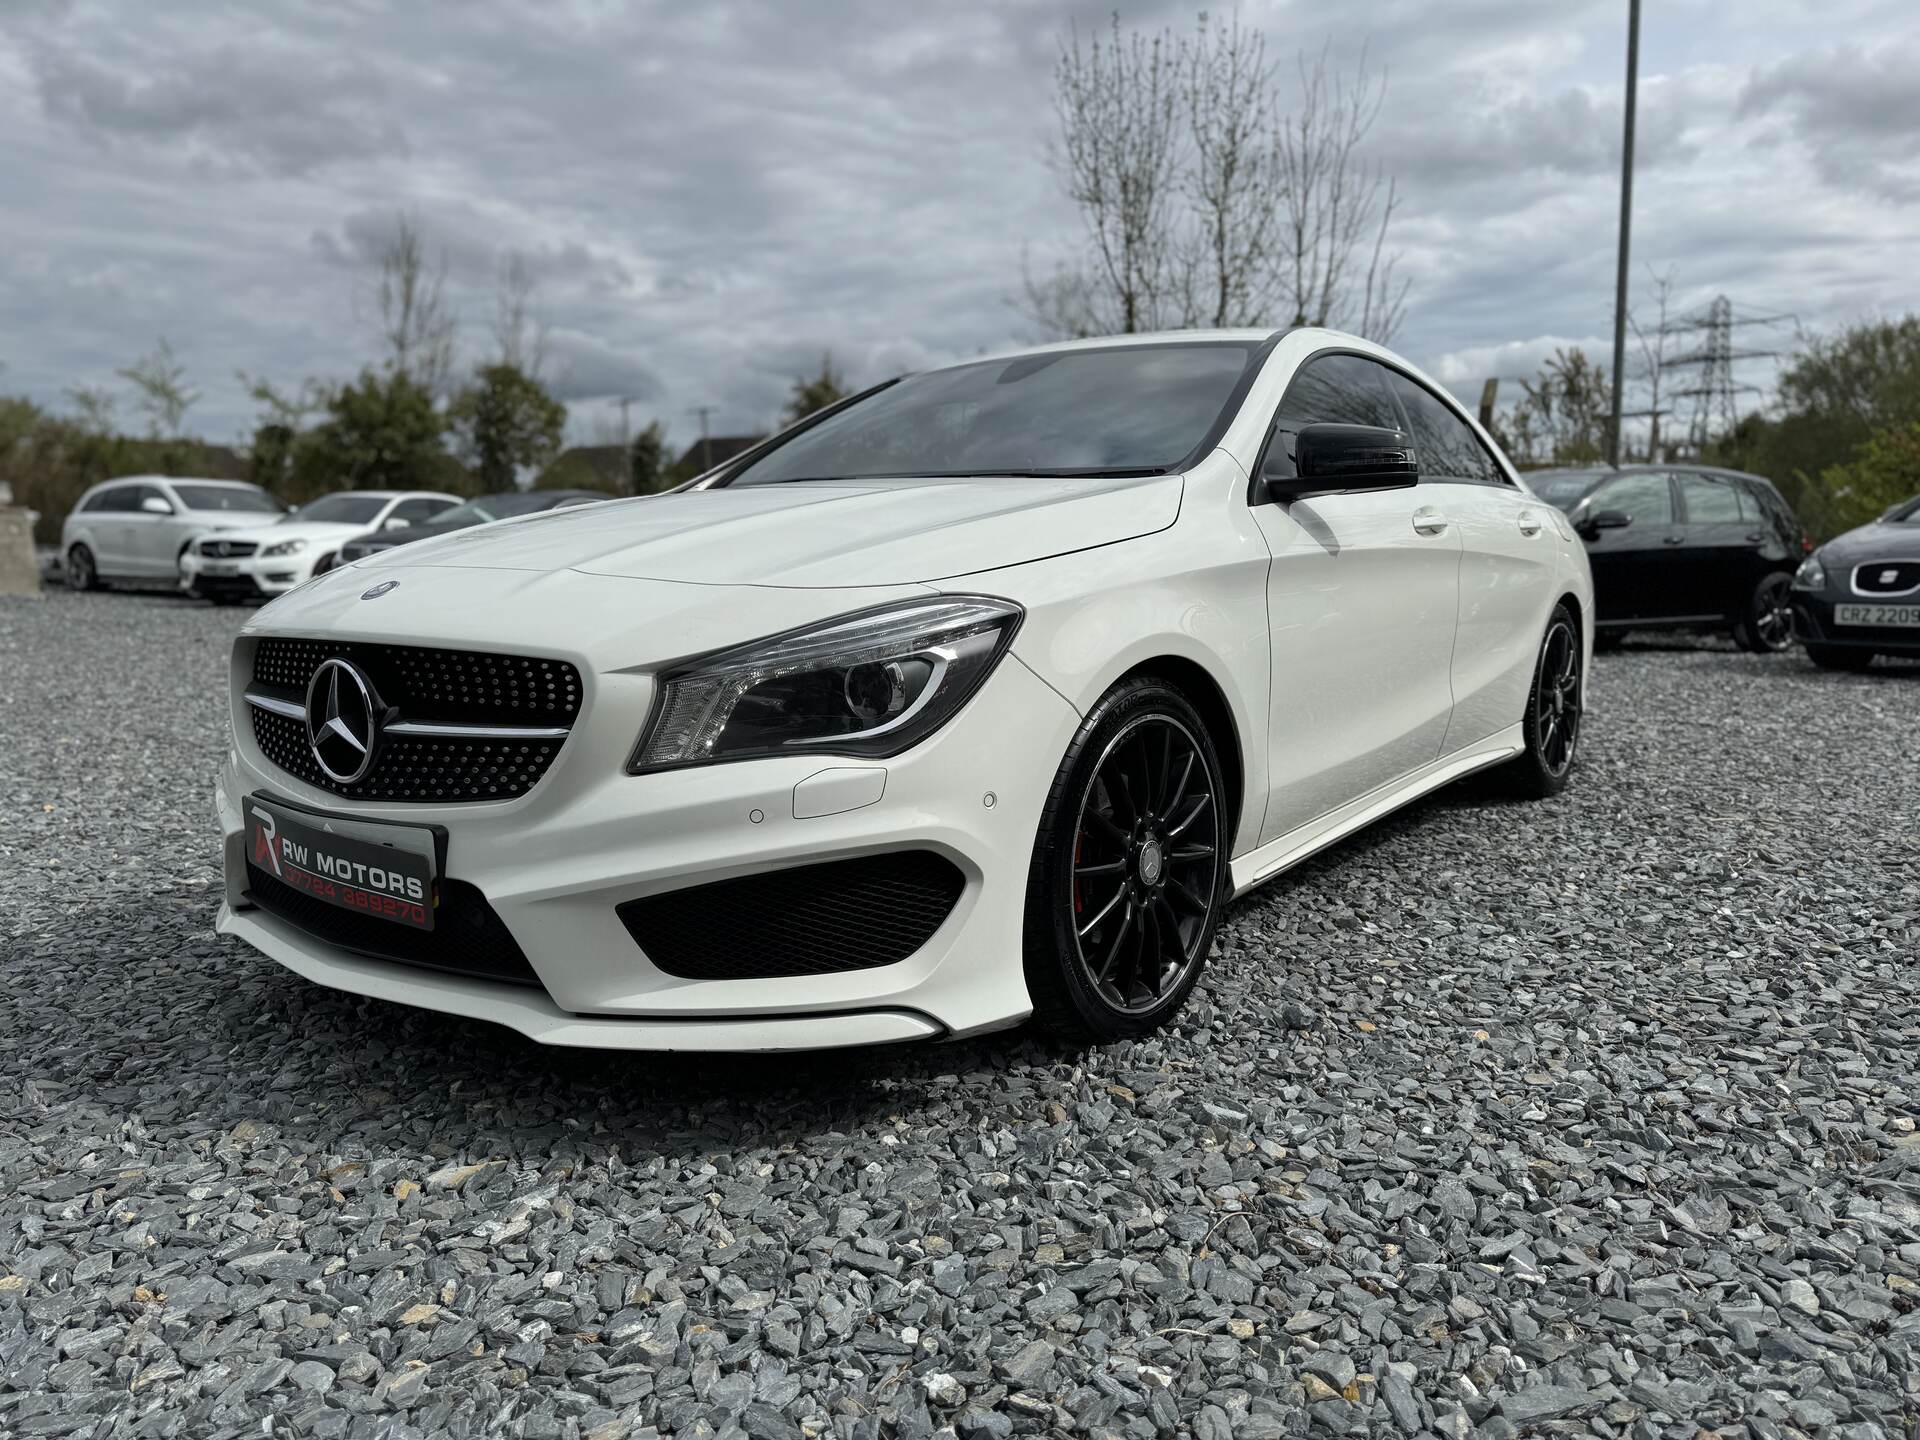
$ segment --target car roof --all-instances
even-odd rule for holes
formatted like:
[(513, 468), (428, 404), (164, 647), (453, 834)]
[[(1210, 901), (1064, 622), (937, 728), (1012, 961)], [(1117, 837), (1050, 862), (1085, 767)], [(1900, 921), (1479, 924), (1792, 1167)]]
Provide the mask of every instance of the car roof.
[(1036, 355), (1137, 347), (1206, 344), (1262, 344), (1286, 331), (1267, 328), (1237, 328), (1233, 329), (1201, 329), (1129, 333), (1021, 346), (955, 360), (945, 364), (927, 367), (928, 371), (949, 369), (979, 363), (989, 363)]
[(188, 483), (198, 485), (215, 485), (235, 488), (256, 489), (262, 488), (250, 482), (209, 477), (153, 474), (138, 474), (113, 477), (97, 484), (91, 488), (100, 489), (122, 484), (143, 483)]

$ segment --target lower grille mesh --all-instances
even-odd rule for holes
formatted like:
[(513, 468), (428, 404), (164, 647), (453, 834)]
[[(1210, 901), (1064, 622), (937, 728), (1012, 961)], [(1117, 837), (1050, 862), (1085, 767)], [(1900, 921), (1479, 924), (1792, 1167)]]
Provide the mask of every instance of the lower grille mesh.
[(248, 864), (248, 894), (259, 907), (325, 943), (373, 957), (471, 977), (539, 987), (540, 983), (517, 942), (477, 887), (459, 880), (439, 880), (440, 899), (432, 931), (421, 931), (337, 907), (303, 893)]
[(626, 902), (616, 912), (653, 965), (667, 974), (691, 979), (758, 979), (832, 974), (881, 967), (906, 959), (925, 944), (951, 912), (964, 887), (964, 877), (952, 861), (930, 851), (906, 851), (799, 867), (696, 886)]
[(444, 738), (389, 738), (380, 746), (372, 771), (356, 785), (341, 785), (323, 775), (312, 755), (304, 722), (250, 706), (255, 740), (267, 760), (311, 785), (356, 798), (413, 802), (504, 800), (526, 794), (544, 774), (563, 742), (556, 740), (460, 740)]

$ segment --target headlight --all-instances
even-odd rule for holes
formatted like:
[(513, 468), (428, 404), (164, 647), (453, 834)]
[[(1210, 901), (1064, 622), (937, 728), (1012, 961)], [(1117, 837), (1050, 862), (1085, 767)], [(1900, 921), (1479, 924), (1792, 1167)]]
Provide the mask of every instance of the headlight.
[(296, 554), (305, 548), (307, 543), (304, 539), (292, 539), (269, 545), (260, 551), (260, 558), (272, 558)]
[(963, 596), (930, 598), (881, 607), (703, 657), (662, 675), (660, 693), (630, 768), (632, 772), (779, 753), (819, 753), (877, 757), (895, 755), (920, 741), (951, 718), (985, 679), (1008, 646), (1024, 612), (1005, 600)]
[(1815, 554), (1805, 559), (1798, 568), (1793, 579), (1792, 588), (1797, 590), (1816, 591), (1823, 590), (1827, 584), (1827, 576), (1819, 556)]

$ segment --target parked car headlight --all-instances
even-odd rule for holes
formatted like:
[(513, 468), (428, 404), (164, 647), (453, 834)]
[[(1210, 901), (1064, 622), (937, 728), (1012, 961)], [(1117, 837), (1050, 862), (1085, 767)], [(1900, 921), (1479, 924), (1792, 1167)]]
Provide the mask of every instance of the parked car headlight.
[(1823, 590), (1827, 584), (1827, 576), (1820, 557), (1816, 554), (1808, 557), (1800, 564), (1793, 579), (1792, 588), (1797, 590), (1816, 591)]
[(292, 539), (268, 545), (260, 551), (260, 558), (274, 558), (298, 553), (306, 547), (307, 542), (303, 539)]
[(706, 656), (663, 674), (653, 712), (630, 766), (632, 772), (781, 753), (889, 756), (911, 747), (950, 719), (987, 677), (1011, 641), (1024, 612), (1010, 601), (959, 595), (910, 601), (858, 613)]

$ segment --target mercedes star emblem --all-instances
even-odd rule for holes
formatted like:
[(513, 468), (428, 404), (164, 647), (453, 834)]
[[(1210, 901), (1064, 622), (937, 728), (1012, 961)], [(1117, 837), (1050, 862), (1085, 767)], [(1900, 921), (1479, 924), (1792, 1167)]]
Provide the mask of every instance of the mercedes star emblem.
[(332, 657), (323, 662), (310, 679), (306, 695), (306, 727), (310, 751), (324, 774), (341, 785), (352, 785), (365, 777), (374, 761), (382, 708), (367, 677), (347, 660)]
[(379, 598), (396, 588), (399, 582), (395, 580), (388, 580), (375, 585), (362, 593), (361, 599), (368, 600)]

